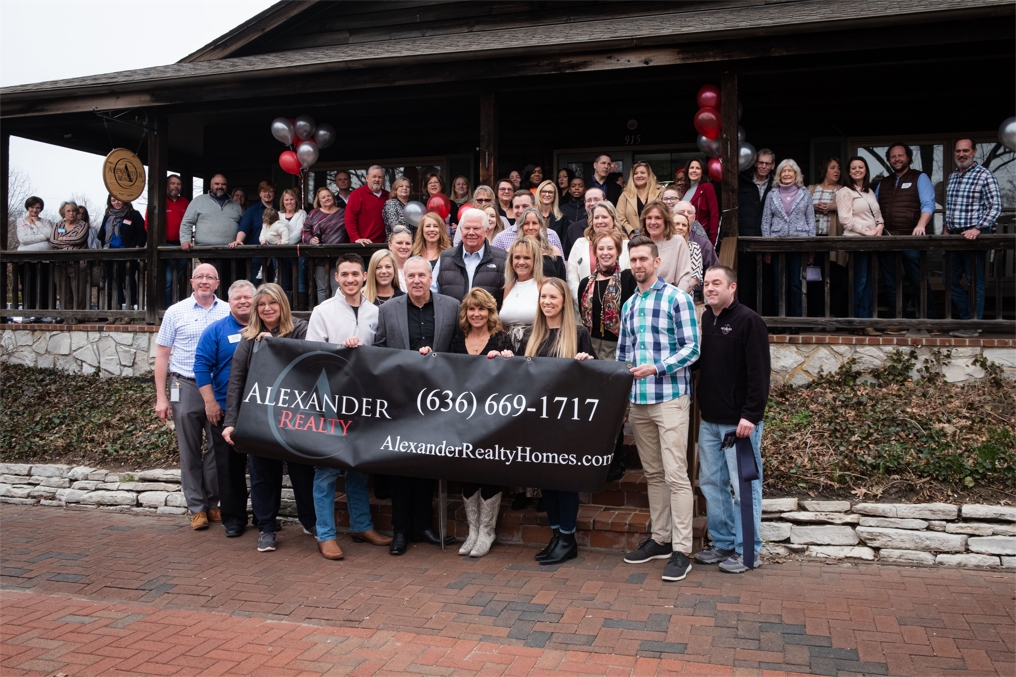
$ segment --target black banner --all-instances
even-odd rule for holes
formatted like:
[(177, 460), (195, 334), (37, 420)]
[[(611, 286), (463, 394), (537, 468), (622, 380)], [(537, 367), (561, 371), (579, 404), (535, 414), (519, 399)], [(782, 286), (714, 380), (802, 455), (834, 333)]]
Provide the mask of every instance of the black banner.
[(510, 359), (433, 353), (424, 357), (415, 351), (367, 347), (347, 349), (316, 342), (267, 338), (256, 344), (242, 398), (234, 438), (238, 452), (314, 465), (398, 475), (576, 491), (596, 491), (604, 484), (633, 380), (626, 364), (608, 361), (515, 357)]

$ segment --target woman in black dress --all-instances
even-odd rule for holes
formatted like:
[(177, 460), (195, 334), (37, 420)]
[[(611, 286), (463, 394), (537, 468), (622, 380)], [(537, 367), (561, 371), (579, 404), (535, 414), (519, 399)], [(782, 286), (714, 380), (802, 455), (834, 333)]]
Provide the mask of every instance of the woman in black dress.
[[(574, 306), (567, 284), (559, 278), (547, 278), (540, 289), (539, 306), (532, 332), (525, 343), (524, 355), (528, 357), (546, 357), (573, 358), (579, 360), (595, 359), (594, 351), (587, 328), (576, 324)], [(549, 521), (554, 534), (549, 544), (536, 555), (536, 560), (545, 565), (559, 564), (577, 556), (577, 546), (575, 536), (580, 495), (576, 492), (543, 489), (542, 494)]]
[[(459, 328), (452, 340), (451, 353), (485, 356), (489, 359), (500, 357), (513, 357), (509, 335), (504, 331), (497, 313), (496, 302), (491, 293), (479, 288), (472, 288), (462, 300), (459, 318)], [(459, 554), (480, 557), (488, 553), (495, 537), (496, 523), (502, 496), (500, 487), (489, 484), (462, 483), (462, 492), (469, 528), (468, 537), (459, 550)]]

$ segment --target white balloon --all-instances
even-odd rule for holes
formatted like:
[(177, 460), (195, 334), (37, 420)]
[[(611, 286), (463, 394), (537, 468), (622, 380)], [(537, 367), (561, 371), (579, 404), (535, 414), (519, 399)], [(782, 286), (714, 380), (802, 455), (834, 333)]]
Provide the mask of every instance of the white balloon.
[(738, 165), (739, 171), (743, 172), (752, 167), (756, 159), (756, 150), (750, 143), (744, 142), (740, 142), (738, 148)]
[(721, 153), (720, 139), (712, 140), (700, 134), (697, 139), (697, 145), (700, 151), (708, 157), (718, 158)]
[(301, 165), (304, 169), (309, 168), (317, 162), (319, 155), (319, 149), (316, 143), (311, 140), (304, 140), (298, 146), (296, 152)]
[(333, 126), (326, 124), (319, 124), (314, 133), (314, 140), (320, 149), (328, 148), (336, 140), (336, 132)]
[(426, 208), (424, 204), (418, 201), (410, 201), (404, 206), (403, 211), (405, 217), (408, 224), (414, 227), (418, 226), (421, 218), (426, 212)]
[(297, 137), (303, 140), (308, 140), (313, 138), (316, 127), (314, 119), (308, 115), (300, 115), (295, 119), (294, 128)]
[(272, 122), (271, 131), (274, 138), (284, 144), (289, 145), (293, 143), (294, 126), (287, 118), (279, 117)]
[(1016, 117), (1010, 117), (1003, 122), (999, 129), (998, 137), (1000, 142), (1007, 148), (1012, 151), (1016, 151)]

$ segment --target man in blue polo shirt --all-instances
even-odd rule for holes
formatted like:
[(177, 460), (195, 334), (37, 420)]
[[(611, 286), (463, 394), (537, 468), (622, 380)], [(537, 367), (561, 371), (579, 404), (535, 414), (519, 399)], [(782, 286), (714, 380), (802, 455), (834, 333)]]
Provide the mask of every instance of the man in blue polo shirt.
[(228, 291), (229, 315), (209, 325), (201, 334), (196, 351), (194, 367), (195, 381), (204, 402), (206, 416), (211, 428), (211, 441), (218, 479), (221, 515), (227, 537), (239, 537), (247, 525), (246, 455), (238, 453), (222, 437), (222, 423), (232, 358), (241, 337), (241, 333), (248, 324), (253, 305), (254, 285), (246, 280), (238, 280), (231, 285)]

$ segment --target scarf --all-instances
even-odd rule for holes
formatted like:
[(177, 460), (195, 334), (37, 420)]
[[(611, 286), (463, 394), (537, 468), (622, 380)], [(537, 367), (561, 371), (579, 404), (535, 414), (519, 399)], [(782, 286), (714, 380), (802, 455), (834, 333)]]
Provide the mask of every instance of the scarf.
[(79, 221), (72, 227), (66, 230), (64, 234), (59, 234), (58, 230), (62, 227), (66, 228), (66, 222), (62, 221), (53, 227), (52, 234), (50, 238), (50, 242), (53, 249), (61, 250), (74, 249), (82, 249), (87, 248), (87, 243), (89, 231), (89, 227), (84, 221)]
[(120, 237), (120, 229), (123, 217), (127, 214), (128, 210), (127, 205), (125, 204), (119, 209), (108, 208), (106, 214), (105, 225), (104, 248), (109, 248), (114, 235)]
[[(619, 335), (620, 329), (620, 309), (618, 300), (621, 296), (619, 267), (616, 262), (603, 297), (601, 301), (601, 311), (600, 322), (601, 328), (615, 335)], [(597, 283), (595, 270), (588, 279), (587, 284), (580, 302), (583, 323), (592, 333), (594, 328), (592, 313), (593, 309), (593, 296), (596, 292)]]

